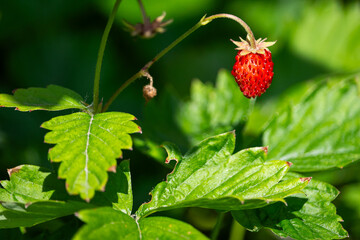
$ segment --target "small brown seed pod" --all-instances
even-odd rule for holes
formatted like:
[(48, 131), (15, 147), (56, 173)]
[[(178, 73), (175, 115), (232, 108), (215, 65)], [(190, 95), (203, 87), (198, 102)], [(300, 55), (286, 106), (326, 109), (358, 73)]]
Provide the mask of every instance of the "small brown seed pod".
[(143, 88), (143, 95), (146, 101), (147, 102), (157, 95), (157, 90), (153, 86), (149, 84), (150, 85), (145, 85)]

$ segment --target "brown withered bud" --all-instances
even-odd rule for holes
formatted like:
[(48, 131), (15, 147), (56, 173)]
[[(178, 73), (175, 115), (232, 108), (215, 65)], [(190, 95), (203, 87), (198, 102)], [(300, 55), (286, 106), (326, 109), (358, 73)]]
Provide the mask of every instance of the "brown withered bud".
[(163, 22), (164, 19), (166, 15), (165, 11), (161, 16), (157, 17), (153, 22), (150, 22), (149, 18), (145, 18), (147, 19), (142, 23), (138, 23), (134, 25), (127, 22), (127, 21), (123, 20), (124, 26), (125, 24), (125, 30), (130, 31), (132, 36), (139, 36), (145, 38), (150, 38), (154, 37), (157, 33), (161, 33), (165, 32), (165, 28), (164, 27), (171, 23), (172, 19)]
[(157, 95), (157, 91), (156, 88), (154, 88), (150, 83), (149, 85), (145, 85), (143, 88), (143, 95), (146, 101), (147, 102), (153, 98)]

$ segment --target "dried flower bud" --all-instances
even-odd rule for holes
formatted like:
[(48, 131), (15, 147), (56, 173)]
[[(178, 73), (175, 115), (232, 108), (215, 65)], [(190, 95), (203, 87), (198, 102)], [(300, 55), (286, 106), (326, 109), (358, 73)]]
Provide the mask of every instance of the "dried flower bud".
[(153, 98), (157, 95), (157, 90), (153, 86), (149, 84), (150, 85), (145, 85), (143, 88), (143, 95), (146, 101), (147, 102)]
[(166, 30), (165, 29), (164, 27), (171, 23), (172, 19), (163, 22), (164, 19), (166, 15), (165, 11), (161, 16), (157, 17), (154, 21), (150, 23), (150, 21), (147, 17), (147, 21), (143, 23), (138, 23), (134, 25), (129, 23), (124, 20), (123, 21), (126, 30), (130, 32), (132, 36), (139, 36), (145, 38), (150, 38), (156, 35), (156, 33), (162, 33)]

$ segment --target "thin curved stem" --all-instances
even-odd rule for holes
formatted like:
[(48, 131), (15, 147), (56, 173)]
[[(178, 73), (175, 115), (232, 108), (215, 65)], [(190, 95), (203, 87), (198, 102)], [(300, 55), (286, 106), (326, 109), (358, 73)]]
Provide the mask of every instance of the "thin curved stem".
[(201, 26), (202, 26), (201, 21), (195, 25), (190, 29), (173, 42), (167, 47), (160, 52), (139, 71), (136, 73), (120, 86), (107, 102), (104, 106), (102, 112), (108, 111), (107, 110), (112, 103), (123, 90), (134, 81), (139, 78), (145, 75), (145, 74), (152, 65), (164, 55), (177, 45), (180, 42), (197, 29)]
[(99, 92), (100, 76), (104, 52), (109, 34), (110, 31), (115, 18), (115, 16), (119, 7), (121, 0), (116, 0), (112, 11), (109, 18), (102, 37), (99, 50), (98, 52), (98, 56), (96, 66), (94, 81), (93, 100), (93, 109), (96, 114), (97, 110), (99, 102)]
[(231, 14), (221, 13), (222, 14), (217, 14), (207, 17), (206, 20), (210, 20), (210, 21), (217, 18), (226, 18), (231, 19), (237, 22), (244, 28), (247, 33), (249, 37), (251, 47), (254, 48), (256, 47), (256, 40), (252, 31), (251, 30), (251, 29), (243, 20), (238, 17)]
[(139, 7), (140, 7), (143, 19), (144, 26), (145, 25), (149, 25), (150, 23), (150, 19), (147, 15), (145, 9), (141, 0), (138, 0)]
[(211, 234), (211, 240), (216, 240), (218, 237), (223, 224), (223, 221), (225, 217), (225, 213), (224, 212), (220, 212), (217, 217), (217, 220), (215, 225)]
[(103, 107), (102, 112), (106, 111), (112, 103), (123, 90), (134, 81), (139, 78), (143, 76), (147, 73), (150, 67), (163, 56), (167, 53), (178, 44), (192, 33), (199, 28), (211, 22), (212, 20), (220, 18), (224, 18), (233, 20), (239, 23), (246, 31), (249, 37), (250, 42), (251, 46), (255, 48), (256, 43), (255, 38), (249, 26), (241, 19), (235, 16), (230, 14), (223, 13), (221, 14), (217, 14), (207, 17), (206, 16), (202, 17), (200, 21), (187, 31), (174, 41), (168, 46), (160, 52), (140, 70), (131, 77), (120, 86)]

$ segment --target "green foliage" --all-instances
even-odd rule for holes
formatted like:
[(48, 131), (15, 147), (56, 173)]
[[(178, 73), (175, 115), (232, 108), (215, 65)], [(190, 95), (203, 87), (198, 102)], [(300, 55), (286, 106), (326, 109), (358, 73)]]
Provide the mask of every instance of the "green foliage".
[(352, 71), (360, 69), (360, 55), (355, 53), (360, 51), (360, 44), (358, 40), (360, 36), (360, 6), (358, 2), (354, 2), (345, 7), (339, 1), (333, 0), (325, 0), (307, 5), (303, 12), (298, 25), (292, 36), (291, 41), (292, 48), (299, 54), (319, 63), (323, 64), (327, 67), (337, 70), (343, 70)]
[(150, 240), (153, 239), (163, 239), (172, 240), (183, 239), (204, 240), (209, 239), (196, 229), (190, 225), (181, 221), (166, 217), (150, 217), (139, 220), (139, 225), (141, 232), (142, 238)]
[[(265, 150), (262, 148), (255, 148), (244, 150), (232, 155), (235, 145), (235, 137), (233, 132), (229, 132), (205, 140), (190, 150), (186, 155), (179, 159), (174, 171), (168, 175), (166, 182), (160, 182), (151, 193), (152, 199), (149, 203), (143, 204), (136, 213), (138, 217), (143, 217), (155, 212), (169, 209), (185, 207), (195, 207), (211, 208), (221, 210), (232, 210), (254, 208), (264, 206), (271, 202), (282, 201), (284, 197), (300, 192), (309, 182), (302, 179), (295, 179), (280, 182), (288, 170), (290, 166), (287, 162), (281, 161), (265, 161)], [(180, 156), (180, 153), (174, 153), (170, 151), (170, 156)]]
[(152, 217), (139, 220), (138, 222), (129, 216), (123, 213), (110, 208), (97, 208), (99, 209), (85, 210), (78, 213), (78, 217), (87, 224), (81, 228), (74, 238), (75, 240), (88, 239), (135, 239), (141, 239), (145, 240), (158, 239), (174, 240), (181, 239), (192, 239), (196, 240), (207, 239), (204, 235), (190, 225), (175, 219), (164, 217)]
[(360, 158), (360, 150), (358, 147), (360, 144), (360, 119), (357, 117), (360, 113), (358, 75), (342, 78), (341, 81), (337, 78), (320, 81), (316, 88), (306, 96), (298, 104), (290, 105), (278, 114), (269, 125), (264, 134), (263, 141), (265, 146), (269, 146), (269, 159), (279, 159), (289, 161), (294, 164), (292, 171), (311, 171), (322, 170), (334, 167), (342, 167)]
[(77, 214), (78, 217), (87, 224), (80, 229), (77, 233), (74, 238), (75, 240), (86, 239), (139, 239), (138, 227), (136, 223), (133, 218), (128, 215), (121, 212), (108, 207), (103, 208), (99, 208), (86, 211), (82, 211)]
[(42, 127), (53, 131), (46, 134), (45, 139), (46, 143), (58, 144), (49, 151), (49, 156), (52, 162), (61, 162), (59, 170), (59, 178), (66, 178), (66, 188), (70, 194), (80, 194), (80, 196), (88, 201), (94, 196), (96, 190), (104, 189), (108, 177), (106, 171), (116, 168), (116, 158), (122, 157), (122, 149), (131, 149), (132, 145), (132, 141), (129, 135), (131, 133), (139, 132), (140, 128), (131, 121), (136, 119), (130, 114), (114, 112), (108, 112), (94, 115), (90, 115), (86, 113), (76, 113), (54, 118), (42, 124)]
[(69, 109), (86, 109), (86, 106), (84, 105), (82, 97), (73, 91), (59, 86), (54, 85), (50, 85), (46, 88), (37, 88), (19, 89), (15, 90), (14, 95), (0, 94), (0, 106), (7, 107), (16, 107), (16, 110), (23, 111), (44, 110), (51, 111), (55, 111)]
[[(336, 207), (331, 203), (339, 193), (338, 190), (329, 184), (319, 181), (313, 180), (303, 189), (304, 195), (292, 196), (285, 199), (287, 204), (278, 203), (258, 209), (235, 211), (231, 213), (239, 223), (251, 231), (258, 231), (263, 228), (269, 228), (277, 234), (283, 237), (289, 236), (295, 239), (341, 239), (347, 237), (348, 235), (339, 222), (343, 219), (336, 214)], [(287, 179), (297, 178), (301, 175), (293, 174), (287, 174)]]
[(106, 191), (102, 192), (96, 194), (94, 198), (91, 202), (92, 203), (103, 206), (103, 205), (107, 205), (111, 206), (115, 209), (121, 211), (126, 214), (130, 215), (132, 211), (133, 203), (133, 198), (131, 178), (130, 167), (130, 160), (123, 160), (118, 166), (115, 172), (109, 172), (109, 178), (108, 182), (106, 186)]
[(177, 123), (184, 134), (190, 138), (189, 140), (192, 146), (204, 139), (208, 137), (232, 130), (235, 127), (246, 120), (249, 109), (250, 100), (242, 96), (237, 85), (232, 76), (227, 70), (221, 70), (218, 74), (215, 88), (208, 84), (204, 84), (198, 80), (193, 81), (191, 88), (191, 97), (190, 101), (184, 102), (181, 105), (176, 117)]
[(62, 182), (59, 181), (56, 175), (48, 170), (36, 166), (28, 165), (22, 165), (9, 170), (10, 177), (10, 181), (5, 180), (1, 182), (3, 189), (0, 189), (0, 200), (1, 204), (0, 208), (0, 228), (27, 227), (57, 218), (68, 215), (85, 208), (93, 208), (97, 206), (111, 206), (115, 209), (130, 215), (132, 208), (132, 192), (129, 165), (129, 161), (122, 161), (116, 170), (116, 173), (110, 173), (108, 186), (106, 192), (98, 193), (91, 203), (87, 204), (75, 197), (69, 196), (66, 192)]
[(91, 207), (91, 206), (82, 202), (70, 201), (66, 202), (53, 200), (54, 199), (63, 199), (68, 197), (65, 191), (61, 191), (60, 183), (54, 174), (49, 171), (36, 166), (28, 165), (23, 165), (9, 170), (10, 181), (2, 181), (1, 184), (3, 188), (0, 189), (0, 200), (1, 204), (0, 209), (0, 228), (27, 227), (56, 218), (71, 214), (81, 209)]

